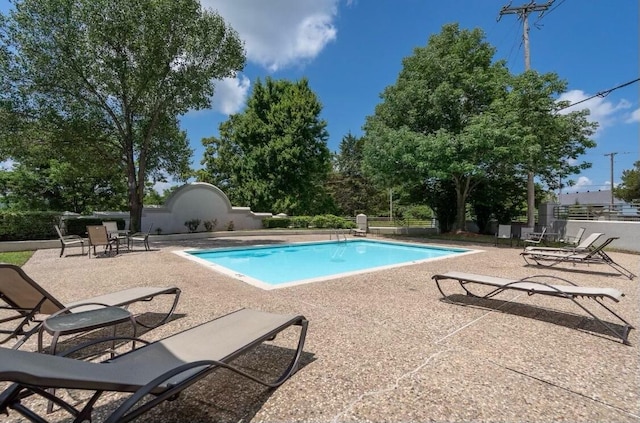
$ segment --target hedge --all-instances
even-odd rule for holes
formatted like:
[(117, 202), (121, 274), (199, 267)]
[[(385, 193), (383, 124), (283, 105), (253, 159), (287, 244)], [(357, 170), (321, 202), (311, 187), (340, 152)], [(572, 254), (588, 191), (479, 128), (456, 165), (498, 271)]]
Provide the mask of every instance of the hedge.
[(58, 238), (53, 225), (60, 223), (61, 212), (27, 212), (13, 211), (11, 212), (5, 211), (0, 213), (0, 241), (16, 241), (46, 239)]
[(347, 229), (356, 227), (356, 224), (352, 221), (345, 218), (332, 215), (320, 215), (316, 216), (299, 216), (288, 218), (269, 218), (263, 219), (263, 228), (307, 228), (311, 227), (318, 228), (326, 228)]

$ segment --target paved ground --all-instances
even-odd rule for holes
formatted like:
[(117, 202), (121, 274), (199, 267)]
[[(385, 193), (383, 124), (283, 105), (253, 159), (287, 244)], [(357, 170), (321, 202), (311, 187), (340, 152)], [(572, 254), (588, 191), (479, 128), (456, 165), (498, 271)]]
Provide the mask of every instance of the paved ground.
[[(144, 339), (154, 340), (242, 307), (305, 315), (310, 322), (302, 369), (281, 387), (272, 391), (222, 371), (185, 390), (178, 400), (160, 405), (139, 420), (147, 422), (357, 422), (462, 421), (485, 422), (640, 422), (640, 362), (638, 331), (632, 331), (629, 347), (607, 336), (570, 301), (515, 293), (504, 294), (500, 300), (476, 301), (454, 294), (455, 304), (444, 302), (430, 276), (452, 270), (515, 278), (541, 274), (561, 275), (581, 285), (614, 287), (627, 295), (612, 308), (635, 326), (640, 327), (638, 278), (632, 281), (611, 273), (610, 267), (599, 265), (543, 269), (525, 266), (518, 249), (480, 245), (481, 253), (267, 292), (216, 273), (202, 265), (181, 258), (171, 251), (192, 247), (208, 247), (328, 239), (324, 236), (221, 238), (153, 244), (153, 252), (135, 251), (108, 258), (90, 259), (85, 256), (58, 257), (58, 250), (39, 250), (24, 267), (26, 272), (64, 302), (138, 285), (176, 285), (184, 291), (174, 321), (141, 335)], [(286, 359), (296, 335), (293, 331), (277, 338), (273, 347), (264, 346), (238, 360), (240, 365), (263, 373), (273, 371)], [(120, 402), (118, 394), (105, 395), (97, 407), (95, 422)], [(613, 259), (638, 274), (638, 256), (612, 252)], [(50, 415), (51, 421), (65, 421), (65, 414), (58, 412)], [(14, 412), (2, 421), (18, 421)], [(451, 294), (462, 292), (451, 283)], [(35, 348), (32, 341), (24, 347)]]

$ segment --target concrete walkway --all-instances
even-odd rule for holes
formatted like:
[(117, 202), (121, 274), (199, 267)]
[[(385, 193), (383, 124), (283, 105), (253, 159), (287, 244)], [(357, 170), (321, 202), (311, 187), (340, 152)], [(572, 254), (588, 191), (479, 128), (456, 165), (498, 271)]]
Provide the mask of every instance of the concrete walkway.
[[(503, 294), (502, 299), (481, 302), (456, 295), (456, 305), (443, 301), (430, 276), (452, 270), (514, 278), (543, 274), (557, 275), (586, 286), (614, 287), (627, 295), (612, 308), (638, 328), (640, 323), (638, 278), (632, 281), (615, 274), (605, 265), (576, 266), (547, 269), (525, 266), (518, 249), (477, 245), (481, 253), (276, 290), (265, 291), (217, 273), (197, 263), (179, 257), (173, 251), (192, 247), (201, 248), (328, 239), (324, 236), (215, 238), (153, 244), (153, 251), (131, 251), (112, 258), (58, 257), (58, 249), (39, 250), (23, 269), (64, 302), (139, 285), (178, 285), (183, 292), (175, 320), (141, 336), (152, 341), (242, 307), (305, 315), (310, 322), (302, 369), (281, 387), (272, 391), (221, 370), (184, 391), (176, 401), (164, 403), (139, 419), (146, 422), (388, 422), (441, 421), (506, 422), (640, 422), (640, 342), (637, 329), (631, 332), (629, 347), (605, 335), (570, 301), (516, 293)], [(285, 362), (296, 334), (290, 333), (276, 339), (274, 347), (261, 347), (238, 360), (241, 365), (254, 371), (277, 373), (277, 364)], [(99, 402), (94, 421), (119, 404), (120, 395), (108, 394)], [(612, 252), (612, 258), (638, 275), (639, 256)], [(63, 421), (67, 416), (60, 411), (50, 415), (51, 421)], [(19, 421), (14, 411), (1, 421)], [(451, 283), (451, 294), (462, 292)], [(33, 340), (24, 347), (34, 349)], [(73, 398), (83, 396), (72, 391)]]

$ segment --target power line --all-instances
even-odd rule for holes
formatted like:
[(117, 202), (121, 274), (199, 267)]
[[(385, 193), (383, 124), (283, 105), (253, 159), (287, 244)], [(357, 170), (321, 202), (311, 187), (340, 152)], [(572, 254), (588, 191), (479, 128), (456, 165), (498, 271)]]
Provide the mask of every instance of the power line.
[(596, 97), (604, 98), (612, 92), (616, 90), (632, 84), (636, 82), (640, 81), (640, 77), (636, 79), (607, 90), (601, 91), (588, 98), (584, 99), (563, 107), (556, 110), (558, 111), (577, 105), (590, 100)]

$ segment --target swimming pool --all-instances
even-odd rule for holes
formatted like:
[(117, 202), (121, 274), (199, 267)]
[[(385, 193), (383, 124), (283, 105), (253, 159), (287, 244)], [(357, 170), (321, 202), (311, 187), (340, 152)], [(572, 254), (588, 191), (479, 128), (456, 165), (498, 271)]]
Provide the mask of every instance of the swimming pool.
[(361, 273), (435, 260), (476, 251), (457, 248), (446, 248), (416, 244), (367, 240), (349, 240), (345, 241), (297, 243), (273, 246), (262, 246), (238, 248), (221, 248), (210, 250), (187, 250), (176, 253), (206, 265), (217, 271), (264, 289), (271, 289), (336, 278)]

